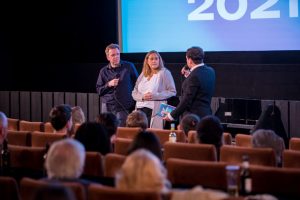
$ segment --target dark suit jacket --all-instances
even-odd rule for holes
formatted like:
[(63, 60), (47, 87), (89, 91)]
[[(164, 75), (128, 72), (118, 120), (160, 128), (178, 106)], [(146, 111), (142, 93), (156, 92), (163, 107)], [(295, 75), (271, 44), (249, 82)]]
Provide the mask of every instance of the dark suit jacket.
[(210, 103), (211, 105), (211, 99), (213, 95), (215, 87), (215, 74), (214, 69), (206, 65), (197, 68), (193, 70), (190, 74), (184, 81), (182, 85), (180, 102), (174, 111), (171, 112), (171, 116), (176, 119), (183, 114), (192, 113), (197, 115), (201, 118), (207, 115), (211, 115), (212, 113)]

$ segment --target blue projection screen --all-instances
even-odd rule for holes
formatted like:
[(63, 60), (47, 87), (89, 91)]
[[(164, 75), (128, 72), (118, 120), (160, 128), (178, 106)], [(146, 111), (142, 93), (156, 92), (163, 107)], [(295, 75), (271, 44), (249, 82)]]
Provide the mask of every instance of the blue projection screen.
[(299, 0), (119, 0), (119, 40), (122, 47), (122, 52), (126, 53), (139, 52), (146, 52), (153, 49), (162, 52), (182, 52), (192, 46), (201, 46), (206, 51), (259, 51), (282, 50), (300, 50), (300, 33)]

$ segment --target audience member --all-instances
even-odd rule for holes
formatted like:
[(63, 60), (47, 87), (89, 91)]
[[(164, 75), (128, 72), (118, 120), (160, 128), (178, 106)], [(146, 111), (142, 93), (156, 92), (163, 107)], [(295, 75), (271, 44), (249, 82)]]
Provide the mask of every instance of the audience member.
[(287, 148), (288, 148), (289, 142), (289, 140), (282, 122), (280, 109), (274, 104), (271, 104), (267, 106), (267, 107), (261, 114), (256, 124), (251, 132), (252, 133), (259, 129), (265, 129), (272, 130), (279, 136), (284, 140), (285, 146)]
[(7, 136), (8, 122), (6, 115), (2, 112), (0, 110), (0, 153), (2, 150), (3, 141), (6, 140)]
[(197, 134), (199, 142), (200, 143), (209, 144), (213, 144), (216, 148), (217, 152), (217, 156), (219, 159), (220, 147), (222, 146), (223, 142), (223, 128), (220, 121), (217, 117), (212, 115), (208, 115), (208, 116), (203, 117), (200, 121), (197, 127)]
[(56, 133), (64, 133), (70, 136), (71, 134), (73, 125), (72, 120), (72, 109), (69, 105), (63, 104), (61, 105), (55, 106), (50, 112), (49, 116), (52, 127), (54, 128)]
[(77, 124), (81, 124), (85, 122), (86, 120), (84, 113), (81, 107), (79, 106), (74, 106), (76, 107), (72, 107), (72, 121), (74, 125)]
[(271, 148), (274, 150), (276, 157), (277, 165), (280, 166), (281, 166), (282, 162), (282, 154), (285, 148), (283, 139), (276, 135), (274, 131), (272, 130), (259, 129), (252, 133), (252, 145), (253, 147), (266, 148)]
[(120, 170), (116, 176), (116, 186), (118, 189), (133, 190), (155, 190), (161, 192), (168, 192), (171, 186), (169, 182), (166, 177), (166, 170), (162, 164), (159, 159), (146, 149), (141, 149), (134, 152), (127, 157), (125, 161)]
[(72, 190), (62, 185), (56, 185), (58, 184), (52, 185), (52, 184), (47, 186), (39, 188), (36, 192), (36, 193), (33, 199), (36, 200), (76, 200), (75, 196)]
[(101, 124), (105, 127), (106, 127), (111, 143), (114, 144), (114, 143), (116, 136), (117, 129), (119, 125), (119, 121), (116, 116), (112, 113), (106, 112), (99, 114), (96, 119), (96, 122)]
[(197, 115), (193, 114), (190, 114), (192, 113), (186, 115), (181, 119), (178, 129), (182, 130), (185, 134), (187, 136), (188, 136), (188, 132), (191, 130), (196, 130), (198, 124), (200, 120), (200, 119)]
[(134, 111), (128, 115), (126, 122), (126, 127), (139, 127), (143, 129), (143, 130), (147, 129), (148, 125), (148, 122), (146, 114), (143, 111), (137, 110), (135, 111)]
[(136, 135), (128, 150), (128, 154), (130, 154), (135, 151), (143, 148), (148, 150), (156, 156), (161, 160), (162, 160), (162, 156), (161, 145), (159, 140), (155, 134), (151, 132), (145, 131), (141, 131), (140, 133)]
[(146, 54), (143, 65), (142, 73), (139, 76), (136, 82), (132, 95), (136, 103), (136, 108), (142, 111), (146, 114), (148, 121), (148, 126), (151, 128), (156, 128), (163, 129), (163, 120), (157, 115), (161, 103), (167, 103), (167, 99), (173, 96), (176, 96), (176, 90), (174, 81), (171, 72), (165, 67), (162, 59), (160, 55), (157, 51), (152, 50)]
[(79, 179), (83, 172), (85, 161), (85, 150), (83, 145), (79, 142), (70, 138), (66, 139), (60, 140), (55, 142), (51, 145), (46, 157), (45, 166), (47, 173), (48, 177), (49, 178), (45, 180), (56, 182), (54, 181), (74, 181), (79, 182), (85, 185), (89, 184), (85, 180)]
[(99, 152), (103, 155), (107, 154), (107, 153), (111, 152), (111, 143), (106, 129), (103, 125), (96, 122), (84, 122), (78, 129), (75, 134), (75, 139), (81, 142), (84, 146), (86, 151), (92, 151)]

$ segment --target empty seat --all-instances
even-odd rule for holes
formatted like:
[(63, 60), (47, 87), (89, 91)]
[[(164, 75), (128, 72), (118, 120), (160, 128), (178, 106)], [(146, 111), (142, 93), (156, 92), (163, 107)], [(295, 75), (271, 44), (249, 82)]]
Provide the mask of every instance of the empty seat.
[(252, 147), (252, 137), (251, 135), (241, 134), (236, 134), (235, 138), (236, 146), (251, 147)]
[(224, 132), (223, 135), (223, 144), (227, 145), (231, 145), (232, 143), (232, 135), (230, 133), (226, 132)]
[(111, 187), (102, 186), (100, 185), (93, 184), (89, 186), (88, 195), (88, 199), (91, 200), (146, 200), (161, 200), (161, 196), (159, 192), (158, 191), (144, 190), (146, 191), (134, 190), (122, 190)]
[(227, 183), (226, 180), (226, 172), (225, 168), (226, 164), (221, 162), (199, 161), (171, 158), (166, 161), (166, 166), (168, 173), (168, 178), (171, 182), (173, 186), (180, 187), (190, 187), (198, 185), (202, 185), (203, 187), (207, 187), (217, 189), (226, 190)]
[(116, 173), (121, 167), (125, 161), (126, 157), (126, 156), (113, 153), (110, 153), (105, 155), (104, 160), (105, 165), (104, 168), (104, 176), (107, 177), (115, 177)]
[(297, 150), (300, 151), (300, 138), (298, 138), (292, 137), (290, 140), (289, 145), (289, 149), (293, 150)]
[(16, 131), (19, 130), (19, 119), (7, 118), (8, 120), (8, 130)]
[[(153, 128), (148, 128), (147, 131), (153, 132), (158, 138), (160, 141), (161, 145), (164, 145), (164, 143), (169, 141), (169, 138), (170, 130), (159, 129)], [(186, 140), (186, 136), (183, 132), (182, 130), (175, 130), (175, 131), (177, 138), (177, 142), (184, 142), (185, 144)]]
[(292, 150), (284, 150), (283, 155), (283, 163), (282, 163), (284, 168), (296, 168), (300, 169), (300, 151)]
[(172, 158), (179, 158), (192, 160), (213, 161), (217, 161), (217, 158), (215, 146), (210, 144), (200, 144), (180, 143), (174, 143), (166, 142), (164, 145), (164, 160), (167, 161), (167, 159)]
[(104, 173), (103, 158), (103, 156), (98, 152), (86, 152), (86, 157), (85, 164), (84, 168), (83, 175), (87, 176), (96, 177), (102, 177)]
[(19, 200), (20, 198), (19, 191), (17, 183), (15, 179), (11, 177), (8, 177), (0, 176), (0, 191), (1, 199), (4, 200)]
[(250, 164), (254, 165), (275, 166), (276, 166), (276, 164), (275, 153), (273, 149), (269, 148), (262, 148), (242, 147), (241, 147), (225, 145), (221, 147), (220, 154), (220, 161), (231, 163), (238, 164), (242, 163), (243, 159), (242, 160), (243, 155), (248, 155)]
[(141, 131), (143, 130), (140, 128), (123, 127), (118, 127), (117, 129), (117, 133), (116, 134), (117, 138), (123, 138), (132, 139)]
[(8, 142), (11, 145), (30, 146), (31, 146), (31, 132), (27, 131), (20, 131), (8, 130), (7, 136)]
[(22, 131), (32, 131), (30, 132), (37, 131), (43, 131), (44, 129), (44, 123), (42, 122), (34, 122), (22, 120), (20, 120), (19, 125), (19, 130)]
[(66, 134), (58, 133), (50, 133), (46, 132), (34, 131), (31, 135), (31, 145), (34, 147), (45, 147), (48, 143), (49, 145), (55, 141), (62, 139), (66, 137)]
[(118, 138), (116, 138), (115, 143), (114, 149), (114, 153), (120, 154), (123, 155), (127, 155), (128, 150), (132, 142), (132, 139)]

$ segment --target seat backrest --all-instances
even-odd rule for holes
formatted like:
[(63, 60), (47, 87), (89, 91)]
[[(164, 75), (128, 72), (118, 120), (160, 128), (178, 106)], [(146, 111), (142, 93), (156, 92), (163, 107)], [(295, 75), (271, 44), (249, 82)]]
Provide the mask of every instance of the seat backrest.
[(36, 180), (29, 178), (23, 178), (20, 183), (20, 188), (22, 200), (30, 200), (34, 199), (35, 196), (37, 191), (42, 188), (45, 187), (49, 187), (54, 184), (57, 186), (62, 185), (60, 186), (64, 186), (70, 188), (77, 200), (86, 200), (86, 192), (84, 188), (84, 186), (79, 183), (75, 182), (56, 182), (54, 183), (40, 180)]
[(92, 183), (89, 187), (88, 194), (88, 199), (91, 200), (122, 200), (160, 200), (161, 196), (159, 192), (158, 191), (144, 190), (146, 191), (128, 190), (122, 190), (111, 187), (104, 186), (93, 184)]
[(236, 146), (251, 147), (252, 147), (252, 135), (240, 134), (236, 134), (235, 139)]
[[(188, 137), (187, 142), (190, 143), (198, 143), (197, 134), (198, 133), (194, 130), (192, 130), (188, 132)], [(230, 133), (226, 132), (224, 132), (223, 135), (223, 144), (227, 145), (231, 145), (232, 143), (232, 137)]]
[(289, 149), (293, 150), (297, 150), (300, 151), (300, 138), (298, 138), (292, 137), (291, 139), (290, 137), (289, 148)]
[(232, 135), (231, 134), (227, 132), (223, 132), (223, 144), (226, 145), (231, 145), (232, 143)]
[(191, 160), (214, 161), (217, 161), (217, 158), (215, 146), (210, 144), (200, 144), (180, 143), (174, 143), (166, 142), (164, 145), (164, 160), (167, 161), (167, 159), (172, 158), (179, 158)]
[(10, 145), (8, 146), (10, 153), (11, 168), (16, 168), (28, 169), (37, 170), (43, 170), (44, 168), (44, 158), (45, 152), (46, 154), (45, 148), (37, 147), (30, 147), (22, 146)]
[(94, 177), (102, 177), (104, 173), (104, 171), (103, 156), (98, 152), (86, 152), (86, 157), (85, 164), (84, 168), (83, 175)]
[(8, 177), (0, 176), (0, 189), (1, 199), (6, 200), (19, 200), (20, 198), (19, 189), (17, 183), (15, 179), (11, 177)]
[(284, 168), (296, 168), (300, 169), (300, 151), (294, 150), (284, 150), (283, 153), (283, 163), (282, 163)]
[(104, 158), (104, 165), (105, 163), (104, 170), (104, 176), (107, 177), (115, 177), (115, 175), (117, 172), (121, 167), (125, 161), (126, 157), (126, 156), (113, 153), (108, 153), (110, 154), (106, 154)]
[(47, 143), (49, 145), (58, 140), (62, 139), (66, 137), (66, 134), (58, 133), (43, 132), (37, 131), (33, 131), (31, 135), (31, 145), (34, 147), (45, 147)]
[(201, 185), (204, 187), (207, 187), (217, 189), (226, 190), (227, 183), (226, 180), (226, 172), (225, 168), (226, 164), (221, 162), (200, 161), (180, 159), (175, 158), (171, 158), (166, 161), (166, 166), (168, 173), (168, 178), (171, 182), (173, 186), (179, 187), (183, 187)]
[(132, 139), (118, 138), (116, 138), (115, 141), (114, 149), (114, 153), (120, 154), (123, 155), (127, 155), (128, 150), (132, 142)]
[(276, 166), (276, 162), (275, 153), (273, 149), (269, 148), (262, 148), (242, 147), (241, 147), (225, 145), (221, 147), (220, 154), (220, 161), (226, 162), (229, 163), (238, 164), (242, 163), (243, 159), (242, 160), (243, 155), (248, 155), (250, 164), (253, 165), (275, 166)]
[(32, 131), (30, 132), (37, 131), (43, 131), (44, 129), (44, 123), (42, 122), (34, 122), (22, 120), (20, 120), (19, 125), (19, 130), (22, 131)]
[(7, 135), (8, 143), (12, 145), (27, 146), (31, 146), (31, 132), (27, 131), (20, 131), (8, 130)]
[(19, 119), (10, 118), (6, 118), (8, 119), (8, 130), (16, 131), (19, 130)]
[(117, 138), (123, 138), (132, 139), (141, 131), (143, 130), (141, 128), (127, 127), (119, 127), (117, 128), (117, 132), (116, 134)]
[(44, 132), (48, 132), (51, 133), (49, 132), (53, 133), (55, 130), (50, 122), (46, 122), (44, 125)]
[(273, 167), (254, 166), (250, 166), (250, 170), (252, 179), (252, 191), (255, 193), (266, 193), (274, 195), (284, 197), (281, 199), (291, 199), (288, 197), (292, 197), (292, 199), (300, 199), (300, 170), (298, 169), (279, 168)]
[[(164, 145), (164, 143), (169, 141), (169, 138), (170, 130), (159, 129), (153, 128), (148, 128), (147, 131), (153, 132), (158, 138), (162, 146)], [(182, 130), (175, 130), (175, 131), (177, 138), (177, 142), (184, 142), (185, 144), (186, 140), (186, 136)]]

